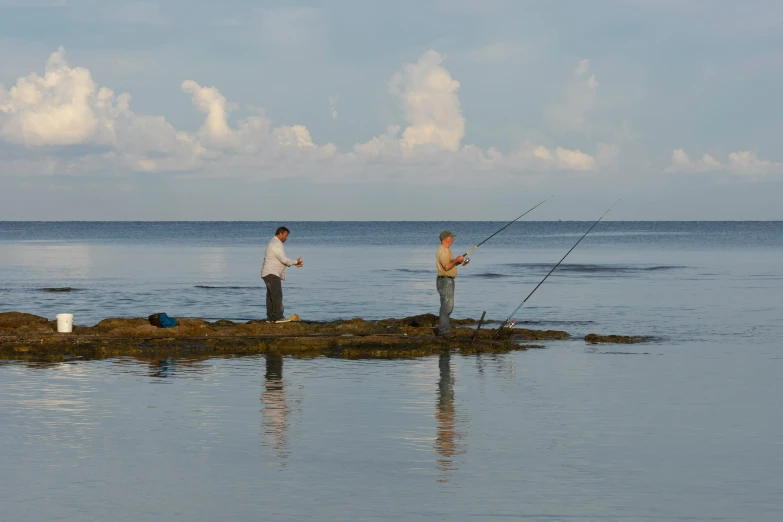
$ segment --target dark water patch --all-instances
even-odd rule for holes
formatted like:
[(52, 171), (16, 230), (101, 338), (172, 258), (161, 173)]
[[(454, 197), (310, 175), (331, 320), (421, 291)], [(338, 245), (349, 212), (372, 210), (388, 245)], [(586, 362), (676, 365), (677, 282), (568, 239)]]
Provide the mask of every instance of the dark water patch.
[[(557, 272), (587, 273), (585, 274), (623, 274), (684, 269), (689, 267), (677, 265), (637, 266), (629, 265), (608, 265), (586, 264), (562, 264), (557, 268)], [(543, 270), (550, 271), (555, 264), (532, 263), (511, 263), (504, 266), (520, 269)]]
[(538, 320), (526, 320), (522, 321), (515, 321), (516, 324), (527, 324), (536, 325), (551, 324), (574, 325), (583, 325), (594, 324), (594, 321), (587, 320), (583, 321), (577, 320)]
[(43, 292), (54, 293), (63, 293), (81, 291), (82, 289), (75, 288), (69, 287), (47, 287), (43, 288), (39, 288), (38, 290)]
[(259, 286), (222, 286), (200, 285), (195, 285), (195, 288), (204, 289), (229, 289), (236, 290), (251, 289), (255, 290), (263, 288)]
[(514, 277), (513, 276), (505, 274), (493, 273), (481, 273), (479, 274), (474, 274), (467, 276), (470, 277), (478, 278), (493, 279), (510, 277)]
[(592, 353), (600, 355), (649, 355), (649, 352), (629, 352), (607, 351), (602, 351), (594, 350), (596, 351), (592, 351)]
[(422, 274), (428, 274), (433, 273), (433, 270), (416, 269), (400, 268), (395, 269), (384, 269), (379, 271), (384, 272), (396, 272), (401, 273)]

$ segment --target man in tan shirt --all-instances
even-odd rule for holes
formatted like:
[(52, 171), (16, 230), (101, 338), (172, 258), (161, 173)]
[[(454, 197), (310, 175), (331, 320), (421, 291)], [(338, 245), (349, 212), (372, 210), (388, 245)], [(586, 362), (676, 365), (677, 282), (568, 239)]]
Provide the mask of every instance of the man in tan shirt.
[(437, 335), (444, 337), (454, 337), (455, 335), (450, 329), (449, 319), (454, 307), (454, 299), (455, 279), (457, 275), (457, 265), (462, 264), (464, 260), (463, 256), (454, 257), (450, 248), (454, 240), (454, 236), (450, 231), (446, 230), (440, 233), (441, 244), (437, 252), (436, 257), (437, 277), (436, 284), (441, 303), (440, 308), (439, 325), (437, 331)]

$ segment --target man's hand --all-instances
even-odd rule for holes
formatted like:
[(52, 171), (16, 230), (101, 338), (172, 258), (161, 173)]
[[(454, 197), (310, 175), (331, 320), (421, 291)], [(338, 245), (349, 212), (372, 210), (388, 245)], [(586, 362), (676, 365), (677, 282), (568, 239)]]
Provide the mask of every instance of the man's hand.
[(303, 261), (301, 257), (299, 258), (298, 258), (295, 266), (298, 268), (301, 268), (303, 265)]
[(445, 271), (446, 270), (450, 270), (458, 265), (462, 264), (463, 260), (465, 259), (464, 256), (458, 256), (450, 261), (449, 263), (444, 266)]

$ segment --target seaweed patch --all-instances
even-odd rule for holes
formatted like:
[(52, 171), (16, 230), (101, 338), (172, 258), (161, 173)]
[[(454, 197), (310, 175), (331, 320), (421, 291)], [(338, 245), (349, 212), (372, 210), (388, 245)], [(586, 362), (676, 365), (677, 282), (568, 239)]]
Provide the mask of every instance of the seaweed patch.
[(607, 335), (588, 334), (584, 337), (585, 341), (591, 344), (605, 343), (620, 344), (630, 344), (645, 343), (650, 341), (649, 337), (637, 336)]

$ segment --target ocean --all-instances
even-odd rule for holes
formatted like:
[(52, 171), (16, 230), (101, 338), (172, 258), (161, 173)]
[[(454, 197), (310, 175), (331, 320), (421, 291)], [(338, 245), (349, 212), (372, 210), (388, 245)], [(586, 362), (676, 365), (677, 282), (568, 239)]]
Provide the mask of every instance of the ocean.
[[(47, 364), (0, 361), (0, 434), (4, 455), (0, 479), (3, 519), (22, 522), (45, 520), (187, 521), (202, 520), (698, 520), (777, 521), (783, 519), (783, 438), (781, 364), (783, 272), (783, 222), (625, 222), (601, 221), (514, 317), (521, 326), (569, 331), (571, 340), (542, 342), (543, 348), (501, 355), (455, 355), (391, 361), (257, 357), (144, 361), (128, 358)], [(265, 246), (278, 222), (0, 222), (0, 311), (18, 311), (53, 317), (58, 313), (73, 313), (76, 325), (91, 325), (106, 317), (144, 317), (153, 313), (240, 321), (265, 318), (265, 291), (259, 274)], [(455, 232), (454, 254), (463, 253), (504, 224), (493, 222), (294, 222), (285, 248), (289, 257), (304, 257), (304, 268), (290, 268), (283, 289), (286, 315), (296, 313), (306, 320), (400, 317), (439, 311), (433, 262), (441, 229)], [(505, 319), (590, 226), (589, 222), (518, 222), (471, 254), (471, 263), (458, 272), (454, 317)], [(588, 333), (650, 336), (653, 342), (634, 345), (587, 345), (582, 338)]]

